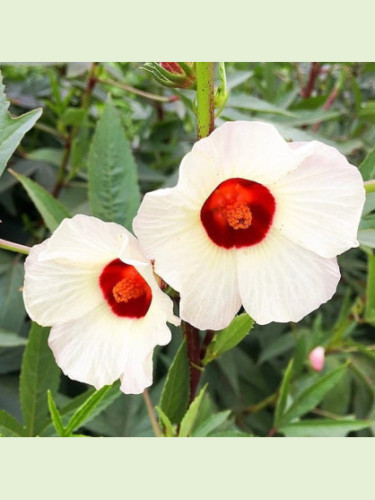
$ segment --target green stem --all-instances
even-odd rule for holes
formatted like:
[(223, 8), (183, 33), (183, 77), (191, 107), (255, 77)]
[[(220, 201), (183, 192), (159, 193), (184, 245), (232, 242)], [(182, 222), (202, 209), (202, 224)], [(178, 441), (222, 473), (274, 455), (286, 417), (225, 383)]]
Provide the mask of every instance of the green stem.
[[(214, 63), (206, 62), (196, 62), (197, 93), (197, 106), (196, 110), (197, 118), (197, 122), (198, 140), (207, 136), (214, 130)], [(197, 388), (203, 371), (201, 361), (201, 349), (199, 335), (199, 330), (183, 320), (181, 327), (186, 341), (188, 358), (190, 367), (190, 403), (194, 400)], [(204, 344), (204, 352), (208, 345)]]
[(252, 414), (260, 411), (276, 402), (278, 396), (278, 392), (275, 392), (258, 403), (257, 403), (246, 408), (241, 412), (247, 414)]
[(15, 243), (2, 239), (0, 239), (0, 248), (3, 249), (8, 250), (19, 253), (25, 254), (29, 254), (30, 248), (30, 247), (23, 245)]
[(214, 127), (214, 63), (210, 62), (197, 62), (196, 65), (197, 91), (197, 103), (198, 139), (206, 137), (213, 131)]
[(375, 180), (371, 180), (364, 182), (364, 186), (366, 191), (366, 193), (370, 193), (375, 192)]
[[(73, 126), (65, 140), (65, 147), (62, 161), (57, 174), (56, 183), (52, 193), (55, 198), (58, 198), (61, 190), (67, 180), (75, 176), (76, 172), (74, 170), (67, 176), (68, 165), (74, 139), (79, 130), (79, 126)], [(81, 99), (81, 109), (86, 112), (88, 108), (93, 89), (97, 81), (96, 72), (97, 62), (92, 62), (86, 85), (86, 87)]]

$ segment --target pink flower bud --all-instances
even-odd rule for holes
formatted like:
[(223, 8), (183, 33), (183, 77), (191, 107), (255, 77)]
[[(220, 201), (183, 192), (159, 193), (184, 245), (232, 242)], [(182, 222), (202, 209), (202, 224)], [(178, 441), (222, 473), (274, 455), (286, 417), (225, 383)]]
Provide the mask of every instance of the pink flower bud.
[(311, 351), (309, 355), (309, 359), (311, 363), (312, 369), (316, 371), (320, 371), (324, 368), (325, 351), (324, 347), (320, 346), (318, 346)]

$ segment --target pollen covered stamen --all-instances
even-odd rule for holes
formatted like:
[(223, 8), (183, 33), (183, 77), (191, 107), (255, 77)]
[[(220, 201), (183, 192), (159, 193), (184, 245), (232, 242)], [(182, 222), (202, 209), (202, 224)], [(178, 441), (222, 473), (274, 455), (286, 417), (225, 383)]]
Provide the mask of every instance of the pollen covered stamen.
[(140, 297), (144, 294), (144, 290), (141, 285), (130, 278), (124, 278), (115, 285), (112, 290), (113, 296), (117, 303), (126, 302), (132, 299), (136, 299)]
[(225, 215), (228, 223), (232, 228), (236, 229), (246, 229), (250, 227), (252, 222), (252, 213), (249, 207), (244, 203), (237, 202), (227, 206), (225, 210)]
[(246, 247), (257, 244), (265, 238), (272, 225), (276, 205), (274, 197), (267, 187), (257, 182), (241, 178), (231, 178), (224, 181), (216, 187), (202, 205), (200, 217), (203, 226), (207, 234), (213, 243), (223, 248), (229, 249)]

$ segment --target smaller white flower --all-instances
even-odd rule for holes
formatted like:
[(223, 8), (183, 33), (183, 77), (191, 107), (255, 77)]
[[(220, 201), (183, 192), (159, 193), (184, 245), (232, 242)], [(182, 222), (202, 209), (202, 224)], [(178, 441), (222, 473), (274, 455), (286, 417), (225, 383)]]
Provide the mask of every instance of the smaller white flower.
[(160, 290), (154, 277), (151, 263), (142, 256), (136, 238), (123, 227), (114, 223), (107, 223), (93, 217), (77, 215), (71, 219), (65, 219), (49, 239), (33, 247), (25, 263), (25, 280), (23, 293), (26, 309), (31, 319), (43, 326), (52, 326), (49, 338), (49, 343), (57, 363), (66, 375), (72, 379), (94, 385), (97, 389), (121, 379), (121, 390), (125, 393), (139, 394), (152, 383), (152, 354), (156, 345), (165, 345), (171, 340), (171, 333), (165, 321), (178, 325), (180, 321), (173, 314), (173, 304), (170, 298)]

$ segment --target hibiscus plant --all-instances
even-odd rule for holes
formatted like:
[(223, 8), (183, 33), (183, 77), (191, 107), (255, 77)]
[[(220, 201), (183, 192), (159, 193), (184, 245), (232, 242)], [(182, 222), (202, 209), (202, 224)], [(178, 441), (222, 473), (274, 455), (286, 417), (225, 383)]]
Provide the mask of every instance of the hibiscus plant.
[(338, 436), (372, 436), (375, 431), (375, 353), (373, 343), (375, 319), (375, 179), (374, 109), (370, 100), (375, 77), (374, 63), (228, 63), (196, 62), (94, 63), (30, 65), (3, 64), (0, 75), (0, 184), (2, 216), (0, 250), (0, 435), (5, 436), (163, 436), (167, 437)]

